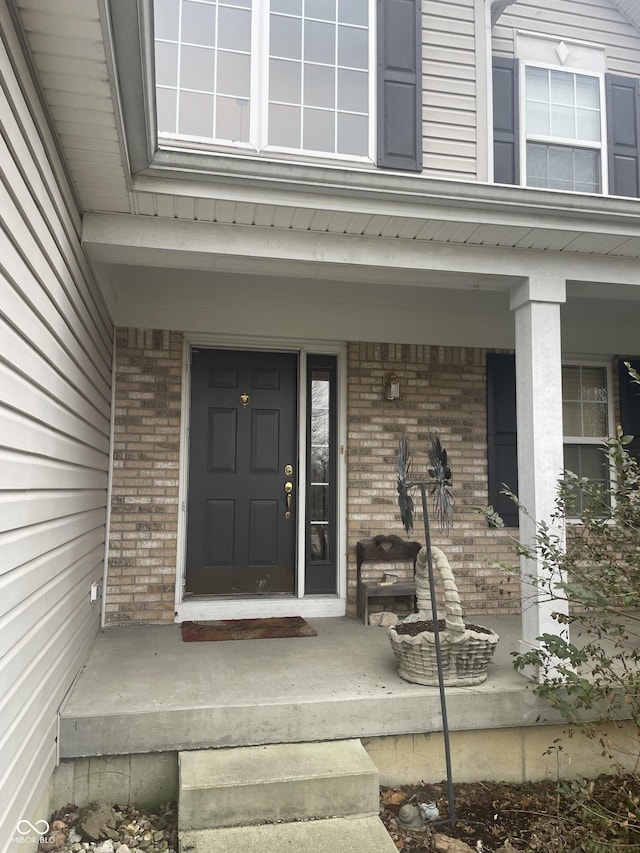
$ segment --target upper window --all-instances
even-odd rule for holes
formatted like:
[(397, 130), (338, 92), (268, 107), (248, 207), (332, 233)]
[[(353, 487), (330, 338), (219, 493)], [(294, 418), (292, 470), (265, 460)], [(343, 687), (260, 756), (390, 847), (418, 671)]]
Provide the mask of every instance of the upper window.
[(370, 110), (370, 80), (371, 46), (369, 19), (369, 0), (273, 0), (269, 3), (249, 0), (155, 0), (156, 93), (159, 134), (225, 144), (241, 144), (261, 151), (265, 148), (364, 158), (371, 155)]
[(532, 66), (525, 66), (525, 138), (526, 186), (592, 193), (602, 193), (602, 142), (601, 77)]
[(607, 67), (606, 46), (516, 30), (514, 56), (494, 56), (492, 79), (493, 125), (493, 176), (496, 183), (593, 194), (640, 197), (640, 88), (638, 78), (610, 73)]

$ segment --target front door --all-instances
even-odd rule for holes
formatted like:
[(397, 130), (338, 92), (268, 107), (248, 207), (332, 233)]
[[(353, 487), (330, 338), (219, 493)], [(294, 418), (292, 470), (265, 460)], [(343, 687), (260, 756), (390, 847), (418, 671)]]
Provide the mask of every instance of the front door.
[(297, 457), (297, 355), (286, 353), (193, 349), (191, 360), (190, 456), (189, 467), (187, 545), (185, 593), (189, 595), (239, 596), (244, 595), (291, 594), (295, 592)]

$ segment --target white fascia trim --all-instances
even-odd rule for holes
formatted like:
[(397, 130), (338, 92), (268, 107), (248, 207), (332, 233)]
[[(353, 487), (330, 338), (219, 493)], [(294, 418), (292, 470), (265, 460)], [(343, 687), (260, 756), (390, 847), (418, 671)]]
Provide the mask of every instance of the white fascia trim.
[(636, 227), (640, 208), (639, 200), (498, 185), (405, 175), (371, 170), (347, 170), (296, 163), (258, 162), (249, 157), (191, 154), (180, 156), (170, 155), (162, 168), (153, 168), (134, 179), (134, 191), (184, 197), (242, 200), (258, 203), (281, 204), (322, 209), (328, 206), (357, 211), (394, 215), (439, 215), (447, 210), (449, 219), (456, 219), (464, 212), (484, 217), (497, 215), (533, 217), (556, 214), (568, 222), (630, 219)]
[[(134, 263), (196, 269), (241, 267), (259, 273), (277, 268), (285, 258), (288, 272), (299, 271), (302, 277), (309, 272), (309, 264), (321, 272), (324, 260), (343, 265), (351, 280), (373, 281), (378, 271), (384, 279), (388, 270), (424, 271), (427, 261), (430, 269), (473, 274), (483, 273), (503, 277), (522, 278), (535, 269), (537, 274), (573, 281), (638, 285), (638, 259), (523, 249), (439, 243), (430, 244), (427, 252), (420, 242), (387, 238), (364, 238), (352, 235), (299, 232), (295, 235), (286, 230), (254, 226), (214, 225), (199, 221), (180, 222), (152, 217), (103, 214), (86, 214), (84, 222), (84, 247), (95, 262)], [(636, 222), (614, 233), (634, 240), (638, 232)], [(575, 228), (591, 234), (594, 229), (578, 228), (570, 219), (562, 230)], [(284, 341), (272, 339), (273, 346), (284, 345)], [(609, 233), (604, 228), (594, 233)]]

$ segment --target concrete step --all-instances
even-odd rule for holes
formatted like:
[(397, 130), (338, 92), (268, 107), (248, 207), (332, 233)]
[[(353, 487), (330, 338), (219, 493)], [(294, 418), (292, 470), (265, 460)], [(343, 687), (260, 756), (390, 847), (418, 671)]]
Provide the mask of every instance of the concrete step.
[(179, 831), (329, 817), (355, 815), (379, 815), (379, 789), (378, 772), (358, 739), (331, 742), (286, 744), (179, 752)]
[(301, 822), (192, 831), (180, 835), (180, 853), (281, 853), (285, 851), (311, 853), (397, 853), (397, 849), (379, 818), (375, 817), (355, 818), (336, 818)]

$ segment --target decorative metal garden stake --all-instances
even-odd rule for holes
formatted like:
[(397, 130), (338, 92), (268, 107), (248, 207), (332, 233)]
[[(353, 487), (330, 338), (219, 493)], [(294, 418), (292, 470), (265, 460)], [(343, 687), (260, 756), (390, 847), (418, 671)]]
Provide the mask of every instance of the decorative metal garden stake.
[(427, 450), (431, 467), (427, 471), (430, 481), (412, 481), (413, 465), (409, 450), (408, 436), (404, 435), (400, 441), (398, 457), (398, 500), (402, 522), (408, 535), (413, 529), (414, 502), (409, 490), (416, 488), (420, 488), (423, 515), (434, 638), (442, 719), (448, 795), (448, 822), (454, 828), (457, 821), (455, 810), (449, 733), (441, 648), (432, 557), (427, 498), (427, 489), (431, 488), (431, 494), (434, 500), (434, 513), (442, 531), (447, 532), (452, 523), (453, 500), (452, 491), (452, 478), (447, 459), (447, 453), (437, 436), (433, 438)]

